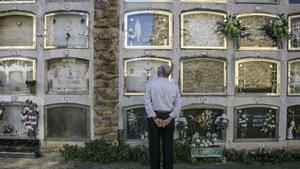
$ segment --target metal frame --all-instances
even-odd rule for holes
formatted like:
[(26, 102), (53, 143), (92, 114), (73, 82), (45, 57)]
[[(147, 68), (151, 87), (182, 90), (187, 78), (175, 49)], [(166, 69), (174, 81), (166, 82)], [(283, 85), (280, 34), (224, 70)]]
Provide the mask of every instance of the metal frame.
[(73, 15), (84, 16), (86, 17), (86, 21), (85, 25), (87, 28), (85, 33), (86, 34), (82, 35), (87, 37), (87, 42), (84, 47), (82, 46), (68, 46), (67, 49), (88, 49), (89, 47), (89, 40), (90, 42), (89, 35), (89, 22), (90, 24), (89, 18), (89, 14), (84, 12), (70, 11), (59, 11), (57, 12), (53, 12), (45, 14), (44, 19), (44, 49), (61, 49), (62, 47), (55, 46), (49, 45), (46, 44), (47, 40), (46, 40), (48, 33), (47, 22), (47, 18), (52, 16), (59, 15)]
[(33, 27), (32, 27), (33, 29), (32, 46), (0, 46), (0, 50), (17, 49), (36, 49), (36, 26), (37, 28), (36, 20), (36, 16), (33, 14), (29, 12), (17, 11), (11, 11), (7, 12), (2, 12), (0, 13), (0, 17), (4, 17), (14, 15), (27, 16), (32, 17), (33, 21)]
[[(20, 57), (22, 56), (17, 57), (13, 57), (9, 56), (10, 57), (0, 57), (0, 62), (12, 60), (16, 60), (27, 61), (32, 62), (33, 71), (32, 80), (36, 80), (36, 69), (37, 71), (36, 63), (36, 59), (28, 57)], [(15, 91), (7, 92), (0, 91), (0, 95), (12, 94), (16, 94), (20, 96), (23, 95), (28, 95), (28, 93), (24, 92), (19, 92)], [(29, 95), (31, 95), (30, 93)], [(25, 85), (25, 82), (24, 83)]]
[(29, 3), (36, 3), (36, 1), (34, 0), (29, 0), (19, 1), (15, 0), (11, 0), (9, 1), (0, 1), (0, 4), (14, 4)]
[[(280, 64), (281, 62), (277, 60), (265, 58), (243, 58), (235, 61), (235, 95), (240, 96), (279, 96), (280, 94), (280, 81), (281, 75), (280, 77), (281, 70), (281, 66)], [(253, 62), (253, 61), (257, 61), (273, 63), (277, 64), (277, 92), (275, 93), (238, 93), (237, 90), (239, 83), (238, 85), (239, 74), (238, 67), (240, 63)]]
[(289, 84), (291, 83), (290, 79), (291, 81), (291, 72), (290, 74), (291, 70), (291, 64), (299, 62), (297, 63), (300, 63), (300, 59), (291, 59), (293, 60), (289, 60), (288, 63), (288, 74), (287, 78), (288, 76), (287, 84), (288, 82), (287, 87), (288, 95), (293, 96), (299, 96), (300, 94), (300, 93), (291, 93), (291, 88), (290, 90)]
[[(299, 22), (300, 20), (300, 14), (296, 15), (290, 16), (288, 18), (288, 22), (289, 32), (293, 31), (292, 30), (291, 27), (292, 25), (291, 20), (295, 18), (299, 18)], [(295, 51), (300, 51), (300, 46), (297, 48), (293, 48), (292, 45), (291, 39), (288, 39), (288, 50)], [(300, 33), (300, 27), (299, 29), (299, 35)]]
[[(279, 139), (279, 113), (280, 109), (279, 106), (270, 105), (264, 104), (246, 104), (248, 105), (235, 106), (234, 109), (234, 124), (233, 128), (234, 132), (233, 137), (233, 142), (277, 142)], [(248, 108), (254, 108), (256, 107), (260, 107), (267, 108), (276, 109), (276, 125), (275, 138), (247, 138), (243, 139), (241, 138), (237, 138), (237, 114), (238, 110)]]
[[(211, 58), (200, 57), (196, 58), (192, 58), (184, 59), (180, 61), (180, 86), (181, 94), (184, 95), (226, 95), (227, 91), (227, 64), (226, 60)], [(224, 93), (184, 93), (183, 90), (183, 83), (184, 85), (183, 78), (183, 65), (185, 61), (190, 61), (193, 60), (209, 60), (217, 62), (221, 62), (223, 63), (224, 71)]]
[(258, 2), (259, 1), (259, 0), (257, 0), (257, 2), (256, 2), (246, 2), (250, 0), (235, 0), (235, 3), (240, 4), (238, 3), (243, 4), (279, 4), (280, 2), (280, 0), (275, 0), (278, 2), (267, 2), (271, 0), (261, 0), (262, 1), (264, 2)]
[(205, 11), (190, 11), (192, 12), (187, 12), (181, 13), (181, 20), (180, 27), (181, 25), (180, 32), (180, 47), (183, 49), (227, 49), (227, 40), (225, 36), (224, 37), (224, 46), (215, 46), (217, 47), (211, 46), (188, 46), (184, 45), (184, 29), (185, 31), (184, 22), (184, 17), (188, 15), (194, 14), (211, 15), (222, 16), (224, 19), (226, 16), (226, 14), (224, 13), (219, 12)]
[[(139, 57), (141, 58), (125, 59), (124, 60), (124, 95), (127, 96), (139, 96), (144, 95), (144, 93), (136, 92), (127, 92), (126, 90), (125, 83), (125, 79), (127, 75), (127, 64), (130, 62), (141, 61), (148, 60), (153, 61), (151, 60), (164, 62), (166, 63), (170, 66), (172, 66), (172, 61), (168, 59), (161, 58), (149, 57)], [(168, 79), (171, 80), (172, 78), (171, 74)]]
[[(59, 103), (57, 104), (45, 105), (44, 108), (44, 137), (45, 141), (86, 141), (90, 140), (91, 134), (90, 113), (91, 107), (87, 105), (78, 104), (74, 103)], [(58, 108), (61, 107), (74, 107), (86, 109), (87, 123), (87, 138), (83, 139), (74, 140), (72, 139), (56, 137), (48, 137), (48, 122), (47, 124), (48, 110), (50, 108)]]
[[(241, 14), (237, 15), (237, 19), (238, 18), (240, 19), (244, 17), (255, 16), (259, 16), (268, 17), (275, 18), (279, 16), (271, 14), (263, 13), (249, 13), (247, 14)], [(276, 51), (280, 49), (277, 47), (241, 47), (241, 46), (236, 50), (263, 50)]]
[[(124, 48), (127, 49), (172, 49), (173, 45), (173, 28), (172, 17), (172, 13), (167, 11), (159, 10), (142, 10), (140, 11), (133, 11), (125, 13), (124, 18)], [(169, 45), (167, 46), (128, 46), (127, 42), (128, 36), (128, 16), (132, 15), (136, 15), (138, 14), (160, 14), (168, 16), (169, 20)]]

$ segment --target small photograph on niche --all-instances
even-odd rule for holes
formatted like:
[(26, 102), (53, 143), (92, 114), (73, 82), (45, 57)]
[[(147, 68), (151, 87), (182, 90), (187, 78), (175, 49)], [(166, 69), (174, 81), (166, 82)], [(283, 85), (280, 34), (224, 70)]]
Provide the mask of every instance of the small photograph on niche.
[(298, 60), (292, 60), (288, 62), (288, 94), (291, 95), (300, 95), (300, 59), (296, 59)]
[(193, 95), (199, 95), (203, 94), (205, 95), (209, 94), (214, 95), (224, 95), (226, 92), (226, 61), (220, 59), (204, 58), (193, 58), (191, 59), (185, 59), (181, 61), (181, 72), (180, 76), (181, 80), (180, 82), (182, 94)]
[(171, 13), (163, 11), (139, 11), (135, 12), (130, 12), (125, 14), (125, 48), (149, 49), (169, 49), (173, 46), (171, 45), (172, 37), (172, 22)]
[(297, 105), (293, 106), (289, 106), (287, 109), (287, 124), (286, 139), (289, 140), (300, 140), (300, 105)]
[(26, 84), (26, 81), (35, 81), (35, 60), (22, 58), (4, 58), (0, 59), (0, 93), (29, 93), (29, 88)]
[(64, 93), (83, 94), (88, 92), (89, 80), (89, 72), (88, 74), (89, 65), (88, 60), (73, 58), (65, 58), (61, 59), (53, 59), (48, 61), (47, 64), (48, 69), (47, 71), (48, 93)]
[[(289, 46), (288, 44), (289, 50), (300, 50), (300, 15), (296, 15), (294, 16), (289, 16), (289, 27), (291, 34), (291, 39), (289, 39)], [(300, 1), (299, 2), (300, 4)]]
[(266, 59), (254, 59), (249, 58), (247, 59), (240, 59), (236, 61), (236, 93), (238, 94), (242, 94), (249, 95), (253, 94), (260, 95), (258, 94), (265, 95), (279, 95), (280, 71), (279, 73), (280, 67), (280, 62), (278, 61)]
[(279, 2), (279, 0), (236, 0), (236, 3), (245, 3), (260, 4), (278, 4)]
[(88, 39), (89, 33), (89, 16), (87, 13), (77, 12), (59, 12), (55, 13), (50, 13), (45, 15), (45, 34), (44, 46), (46, 49), (61, 48), (88, 48), (89, 38)]
[(144, 107), (138, 107), (136, 108), (132, 108), (126, 109), (127, 121), (127, 139), (134, 139), (147, 140), (148, 138), (148, 128), (147, 126), (148, 124), (146, 112)]
[(262, 106), (257, 105), (253, 106), (249, 106), (238, 108), (236, 109), (235, 120), (236, 127), (235, 132), (235, 139), (239, 140), (243, 139), (262, 140), (271, 140), (277, 138), (277, 117), (278, 109), (277, 107), (267, 106)]
[[(171, 66), (171, 61), (167, 59), (157, 58), (137, 58), (133, 59), (129, 59), (124, 61), (125, 77), (125, 95), (143, 95), (145, 90), (145, 86), (149, 80), (151, 80), (157, 78), (157, 68), (162, 64), (167, 64)], [(171, 76), (169, 78), (171, 81)]]
[(275, 41), (269, 37), (266, 33), (265, 27), (276, 17), (278, 16), (274, 15), (258, 13), (255, 13), (251, 14), (244, 14), (236, 16), (240, 19), (240, 20), (243, 25), (247, 28), (247, 32), (250, 34), (244, 38), (240, 39), (236, 47), (240, 50), (277, 50), (278, 46), (277, 41)]
[[(197, 108), (195, 107), (191, 108), (187, 108), (183, 110), (183, 116), (186, 118), (188, 125), (187, 135), (190, 139), (195, 133), (199, 133), (199, 136), (204, 139), (221, 140), (225, 140), (226, 134), (226, 129), (228, 125), (229, 121), (229, 120), (226, 115), (225, 110), (224, 108), (214, 107), (203, 107), (205, 106)], [(223, 123), (219, 123), (218, 121), (221, 117)]]

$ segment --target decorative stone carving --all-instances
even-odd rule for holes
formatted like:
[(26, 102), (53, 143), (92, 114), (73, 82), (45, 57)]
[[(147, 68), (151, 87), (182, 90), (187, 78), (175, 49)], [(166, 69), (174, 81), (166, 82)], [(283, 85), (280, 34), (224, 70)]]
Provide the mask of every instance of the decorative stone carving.
[(225, 94), (226, 92), (226, 62), (220, 59), (204, 58), (193, 58), (191, 59), (186, 59), (181, 62), (181, 72), (180, 76), (181, 80), (181, 90), (183, 94)]
[(288, 62), (288, 94), (291, 95), (299, 95), (300, 93), (300, 59), (296, 59), (298, 60), (292, 60)]
[(181, 17), (181, 48), (192, 48), (215, 49), (226, 49), (227, 45), (226, 38), (222, 35), (217, 33), (216, 31), (218, 26), (217, 25), (217, 21), (222, 20), (223, 20), (226, 15), (227, 14), (205, 11), (194, 11), (192, 12), (187, 12), (182, 14)]
[(125, 14), (125, 48), (132, 48), (153, 49), (170, 49), (172, 46), (172, 17), (171, 13), (163, 11), (158, 11), (138, 11), (130, 12)]
[[(296, 15), (294, 16), (290, 16), (289, 19), (289, 27), (291, 34), (291, 39), (289, 39), (289, 46), (288, 44), (289, 50), (300, 50), (300, 15)], [(300, 4), (300, 1), (299, 2)]]

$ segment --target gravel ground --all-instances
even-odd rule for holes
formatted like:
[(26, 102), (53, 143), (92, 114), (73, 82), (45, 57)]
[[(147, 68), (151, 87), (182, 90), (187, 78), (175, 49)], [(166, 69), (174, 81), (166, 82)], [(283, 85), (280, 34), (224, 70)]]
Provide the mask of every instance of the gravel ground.
[[(60, 158), (58, 153), (48, 153), (43, 155), (43, 157), (36, 159), (20, 159), (4, 158), (0, 158), (0, 169), (149, 169), (149, 167), (134, 163), (119, 163), (107, 165), (85, 162), (77, 162), (79, 161), (71, 162), (66, 162), (61, 158)], [(300, 169), (300, 162), (290, 162), (292, 163), (276, 164), (277, 165), (269, 164), (265, 164), (263, 165), (259, 163), (246, 164), (232, 163), (228, 163), (224, 164), (218, 163), (205, 164), (198, 166), (186, 164), (176, 164), (174, 169)]]

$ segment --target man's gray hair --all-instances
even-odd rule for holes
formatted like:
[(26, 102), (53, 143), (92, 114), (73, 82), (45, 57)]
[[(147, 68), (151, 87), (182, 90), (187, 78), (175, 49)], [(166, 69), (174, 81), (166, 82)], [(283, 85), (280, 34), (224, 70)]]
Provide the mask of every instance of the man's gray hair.
[(163, 64), (159, 66), (157, 70), (157, 73), (158, 77), (162, 77), (166, 78), (171, 74), (172, 70), (172, 68), (167, 64)]

